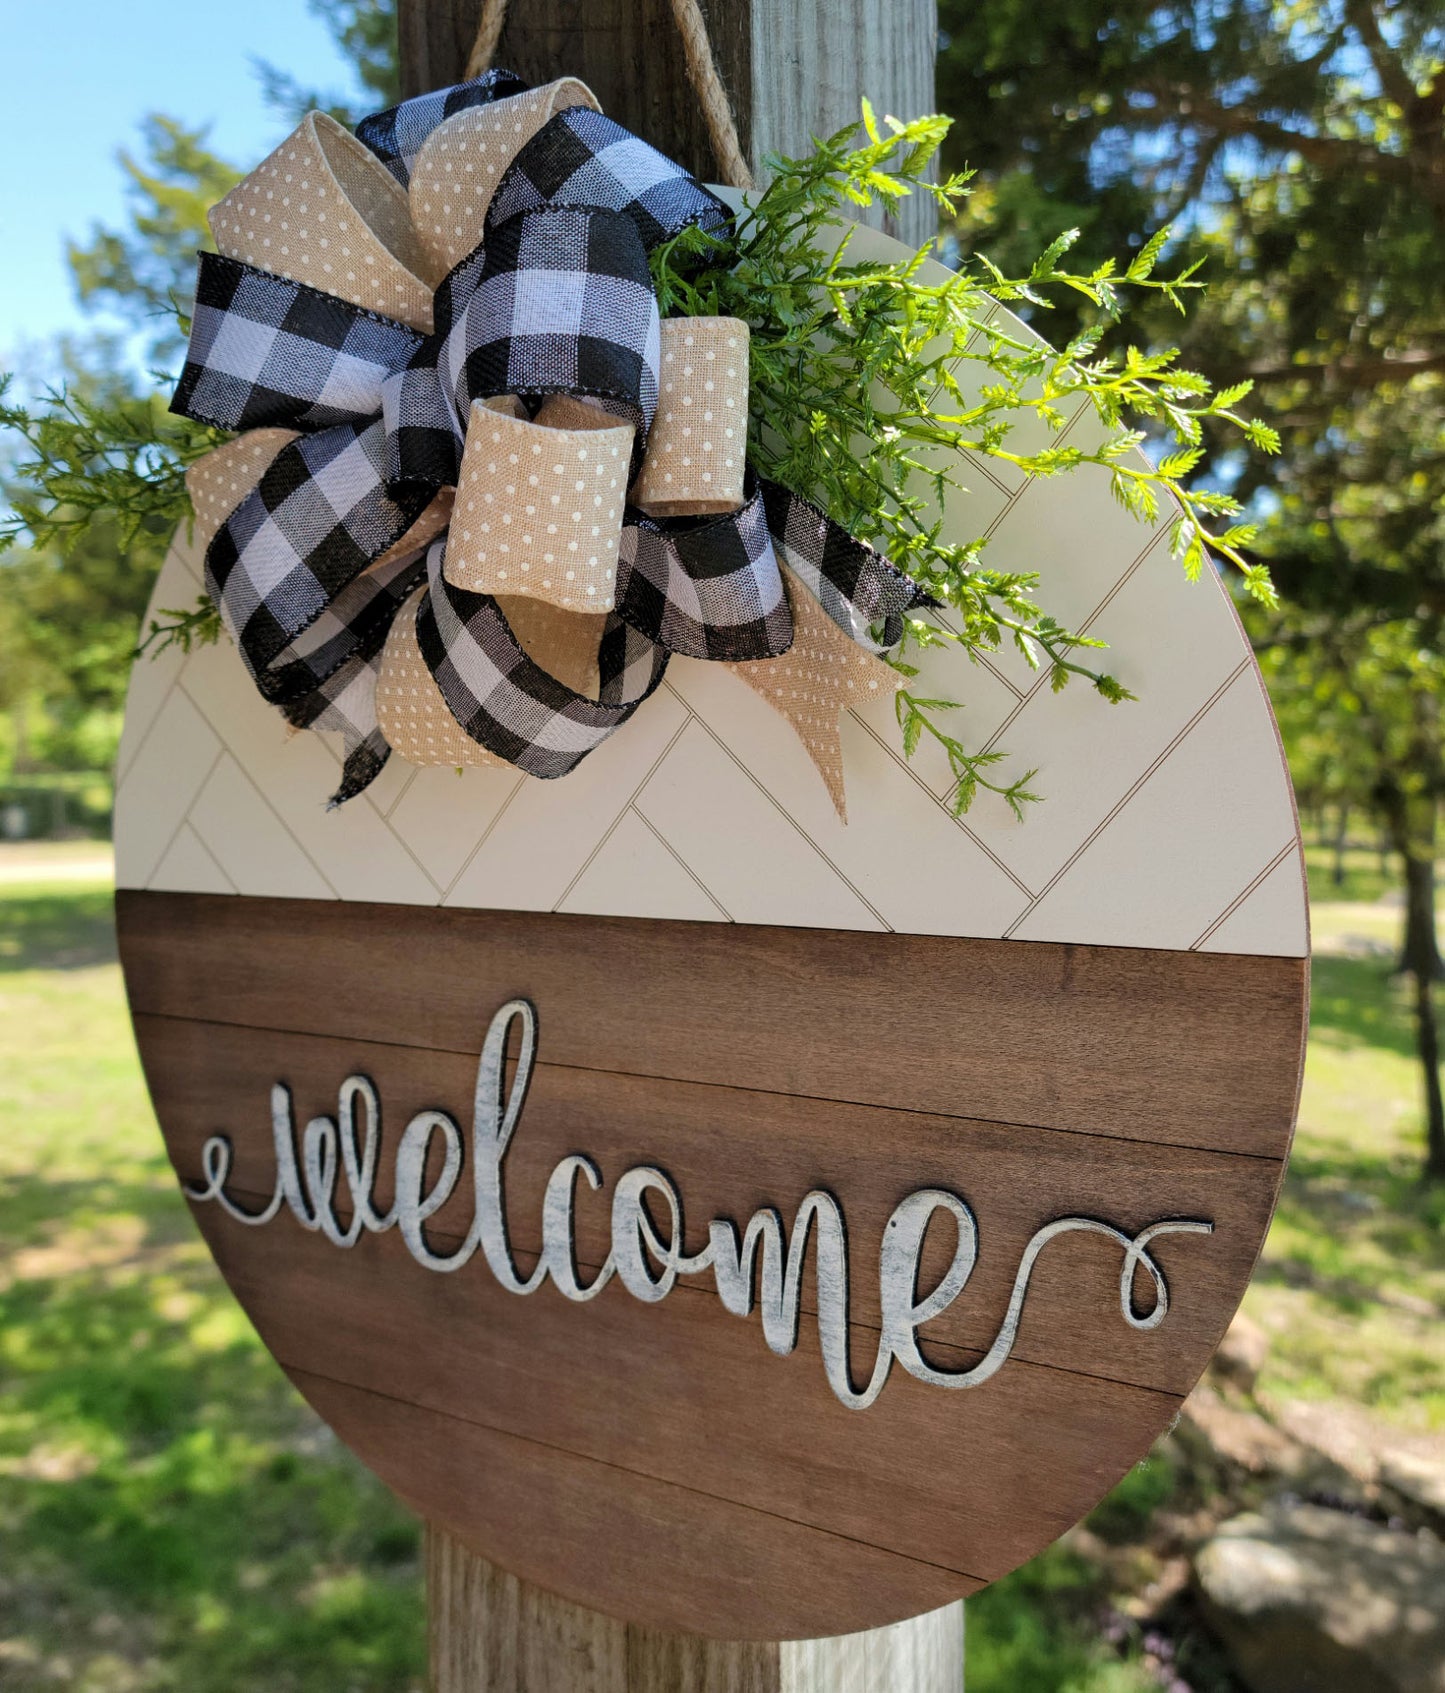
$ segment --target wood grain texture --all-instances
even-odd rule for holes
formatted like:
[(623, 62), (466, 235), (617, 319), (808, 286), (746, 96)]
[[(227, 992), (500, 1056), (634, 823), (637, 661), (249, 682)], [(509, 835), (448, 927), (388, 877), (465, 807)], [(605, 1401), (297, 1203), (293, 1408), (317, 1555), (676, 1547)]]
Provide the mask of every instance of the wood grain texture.
[[(704, 180), (715, 180), (717, 168), (697, 101), (690, 97), (682, 46), (669, 0), (513, 0), (495, 61), (537, 85), (567, 74), (579, 77), (595, 91), (604, 111), (640, 134)], [(403, 91), (408, 95), (460, 81), (475, 33), (482, 0), (428, 0), (427, 5), (403, 5), (399, 15)], [(739, 0), (713, 0), (707, 11), (720, 73), (733, 98), (741, 143), (747, 151), (751, 110), (751, 21), (748, 6)]]
[(963, 1670), (963, 1618), (957, 1603), (878, 1631), (797, 1642), (714, 1641), (624, 1623), (564, 1601), (496, 1567), (433, 1525), (425, 1537), (433, 1693), (687, 1693), (959, 1693)]
[(660, 1483), (295, 1369), (287, 1373), (316, 1411), (418, 1513), (496, 1562), (498, 1542), (507, 1542), (506, 1566), (533, 1584), (622, 1619), (634, 1620), (645, 1605), (647, 1626), (725, 1639), (809, 1638), (837, 1631), (840, 1618), (857, 1617), (846, 1629), (883, 1625), (950, 1603), (980, 1584), (947, 1571), (684, 1488)]
[[(832, 1396), (806, 1321), (797, 1353), (783, 1360), (768, 1352), (756, 1323), (730, 1316), (709, 1290), (683, 1283), (661, 1304), (645, 1307), (614, 1288), (589, 1306), (572, 1306), (547, 1289), (523, 1301), (499, 1288), (480, 1265), (444, 1278), (419, 1271), (393, 1234), (343, 1254), (288, 1222), (251, 1232), (206, 1209), (197, 1220), (231, 1287), (282, 1366), (379, 1397), (392, 1395), (456, 1428), (532, 1450), (539, 1465), (567, 1452), (590, 1487), (604, 1470), (660, 1497), (723, 1501), (756, 1525), (787, 1521), (791, 1536), (818, 1538), (951, 1572), (963, 1588), (1002, 1576), (1074, 1524), (1143, 1453), (1179, 1409), (1178, 1396), (1012, 1360), (985, 1387), (952, 1394), (897, 1373), (872, 1409), (848, 1411)], [(586, 1585), (598, 1580), (588, 1545), (536, 1547), (536, 1530), (520, 1518), (455, 1529), (478, 1549), (552, 1588), (594, 1606)], [(620, 1614), (651, 1622), (659, 1582), (675, 1581), (697, 1610), (688, 1628), (772, 1639), (795, 1631), (770, 1627), (771, 1583), (789, 1580), (787, 1560), (775, 1552), (753, 1601), (765, 1609), (742, 1626), (719, 1628), (698, 1562), (726, 1556), (721, 1531), (677, 1570), (655, 1572)], [(387, 1466), (363, 1443), (362, 1456), (433, 1519), (450, 1520), (445, 1474), (434, 1497), (423, 1498), (403, 1474), (413, 1455), (403, 1446)], [(808, 1634), (887, 1623), (919, 1607), (881, 1614), (861, 1582), (848, 1610)], [(646, 1519), (659, 1505), (618, 1504), (608, 1538), (649, 1540)], [(933, 1341), (928, 1354), (942, 1368), (976, 1361), (977, 1353)], [(855, 1358), (870, 1360), (877, 1334), (856, 1323), (851, 1332)]]
[[(1020, 1330), (1015, 1357), (1178, 1394), (1188, 1392), (1244, 1291), (1273, 1199), (1279, 1163), (1015, 1125), (927, 1115), (543, 1064), (534, 1074), (524, 1121), (507, 1163), (512, 1239), (527, 1266), (540, 1248), (540, 1205), (546, 1178), (560, 1157), (585, 1148), (610, 1181), (628, 1167), (650, 1163), (666, 1168), (686, 1198), (686, 1250), (705, 1247), (708, 1219), (776, 1204), (789, 1216), (811, 1186), (826, 1185), (846, 1197), (855, 1319), (874, 1330), (880, 1325), (875, 1268), (885, 1219), (903, 1193), (923, 1184), (958, 1190), (986, 1222), (987, 1237), (968, 1291), (929, 1330), (938, 1339), (969, 1350), (985, 1350), (1002, 1322), (1015, 1265), (1043, 1211), (1101, 1216), (1134, 1230), (1159, 1217), (1206, 1216), (1216, 1224), (1214, 1237), (1163, 1239), (1155, 1250), (1174, 1291), (1169, 1321), (1149, 1334), (1129, 1329), (1118, 1316), (1116, 1249), (1097, 1239), (1072, 1236), (1050, 1246)], [(292, 1090), (298, 1123), (335, 1110), (337, 1082), (352, 1072), (384, 1079), (384, 1123), (390, 1145), (412, 1113), (442, 1103), (464, 1123), (476, 1066), (470, 1056), (323, 1037), (288, 1035), (142, 1014), (135, 1020), (154, 1100), (181, 1178), (200, 1183), (202, 1141), (218, 1126), (234, 1132), (237, 1154), (232, 1188), (263, 1200), (275, 1178), (271, 1148), (264, 1134), (268, 1079), (284, 1080)], [(595, 1273), (609, 1250), (608, 1207), (605, 1193), (578, 1204), (578, 1262)], [(437, 1235), (460, 1238), (470, 1221), (470, 1197), (459, 1192), (436, 1214)], [(952, 1243), (941, 1229), (932, 1234), (922, 1263), (926, 1282), (942, 1274)], [(394, 1200), (393, 1171), (385, 1164), (375, 1190), (383, 1207)], [(816, 1304), (809, 1286), (802, 1304), (811, 1316)], [(542, 1022), (543, 1052), (553, 1032)]]
[(782, 1642), (780, 1648), (780, 1680), (785, 1693), (963, 1693), (965, 1645), (964, 1606), (959, 1602), (888, 1627), (840, 1637)]
[[(1163, 1217), (1205, 1217), (1216, 1232), (1158, 1243), (1172, 1308), (1155, 1332), (1131, 1330), (1118, 1312), (1118, 1250), (1094, 1236), (1051, 1241), (1035, 1273), (1013, 1357), (987, 1385), (953, 1394), (897, 1372), (869, 1411), (846, 1410), (828, 1389), (818, 1352), (811, 1273), (805, 1280), (801, 1346), (787, 1359), (769, 1353), (756, 1320), (729, 1316), (703, 1277), (646, 1306), (614, 1287), (588, 1306), (503, 1292), (479, 1258), (453, 1276), (426, 1274), (393, 1232), (341, 1252), (287, 1217), (254, 1231), (203, 1205), (197, 1219), (230, 1285), (299, 1388), (366, 1461), (421, 1512), (481, 1555), (572, 1602), (653, 1627), (732, 1639), (795, 1639), (875, 1627), (936, 1607), (1017, 1565), (1085, 1513), (1169, 1423), (1237, 1305), (1268, 1223), (1296, 1102), (1305, 985), (1298, 961), (995, 942), (583, 918), (131, 893), (117, 896), (122, 952), (146, 1072), (178, 1174), (196, 1181), (204, 1137), (224, 1130), (237, 1147), (230, 1191), (263, 1198), (275, 1181), (266, 1096), (274, 1080), (289, 1084), (298, 1122), (332, 1110), (344, 1075), (371, 1075), (383, 1100), (381, 1205), (391, 1198), (388, 1150), (412, 1112), (441, 1107), (466, 1125), (481, 1034), (499, 1004), (521, 993), (538, 1005), (540, 1059), (507, 1165), (508, 1213), (521, 1267), (536, 1256), (541, 1188), (558, 1157), (586, 1151), (602, 1169), (604, 1192), (578, 1201), (577, 1256), (585, 1273), (607, 1256), (608, 1184), (632, 1164), (661, 1165), (685, 1196), (687, 1249), (701, 1247), (708, 1219), (775, 1203), (787, 1216), (811, 1186), (834, 1191), (848, 1214), (854, 1375), (866, 1372), (878, 1343), (877, 1256), (887, 1214), (908, 1191), (935, 1185), (963, 1195), (979, 1220), (980, 1259), (964, 1292), (923, 1334), (937, 1368), (968, 1368), (993, 1341), (1024, 1244), (1058, 1215), (1094, 1215), (1131, 1231)], [(1038, 1054), (1003, 1065), (984, 1031), (1001, 1017), (1049, 1033)], [(436, 1251), (466, 1233), (471, 1203), (455, 1195), (428, 1226)], [(950, 1013), (946, 1030), (899, 1019), (921, 984)], [(940, 1272), (953, 1241), (930, 1237), (921, 1282)]]
[[(1287, 1151), (1302, 1061), (1307, 966), (1304, 960), (817, 930), (120, 891), (116, 903), (133, 1012), (185, 1013), (208, 1020), (463, 1053), (473, 1057), (495, 1007), (516, 994), (569, 1011), (549, 1018), (545, 1061), (587, 1069), (731, 1086), (742, 1079), (757, 1090), (1279, 1158)], [(1047, 1030), (1046, 1061), (1000, 1059), (995, 1030)], [(907, 1011), (922, 996), (931, 1008), (928, 1018)]]
[[(709, 0), (705, 8), (720, 75), (731, 97), (742, 147), (758, 172), (768, 151), (797, 155), (808, 150), (811, 139), (857, 121), (864, 95), (880, 110), (911, 118), (934, 110), (934, 63), (937, 35), (936, 0), (894, 0), (885, 8), (873, 0)], [(697, 102), (692, 96), (671, 0), (513, 0), (495, 60), (537, 85), (570, 73), (589, 83), (607, 112), (705, 180), (716, 180), (717, 166)], [(476, 29), (482, 0), (431, 0), (401, 7), (399, 18), (403, 90), (411, 94), (459, 81)], [(916, 244), (931, 232), (932, 210), (920, 200), (906, 207), (895, 233)]]

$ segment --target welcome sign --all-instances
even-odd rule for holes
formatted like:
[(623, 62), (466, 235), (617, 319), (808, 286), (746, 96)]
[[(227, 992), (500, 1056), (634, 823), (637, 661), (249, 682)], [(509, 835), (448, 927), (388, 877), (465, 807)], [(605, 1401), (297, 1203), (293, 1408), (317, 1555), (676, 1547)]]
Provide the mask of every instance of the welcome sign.
[[(365, 1076), (349, 1076), (341, 1085), (337, 1114), (307, 1123), (299, 1159), (289, 1090), (279, 1082), (272, 1088), (271, 1111), (277, 1176), (263, 1209), (251, 1211), (226, 1192), (234, 1149), (228, 1136), (211, 1137), (201, 1150), (206, 1182), (186, 1190), (196, 1203), (217, 1203), (235, 1222), (264, 1227), (286, 1208), (301, 1226), (346, 1249), (355, 1246), (363, 1233), (397, 1229), (414, 1261), (443, 1274), (466, 1265), (480, 1248), (495, 1281), (512, 1293), (530, 1296), (549, 1279), (564, 1298), (582, 1304), (599, 1294), (614, 1274), (633, 1297), (650, 1305), (666, 1297), (680, 1276), (710, 1275), (722, 1307), (738, 1316), (752, 1313), (756, 1285), (769, 1350), (786, 1357), (798, 1343), (803, 1274), (811, 1230), (815, 1238), (818, 1336), (829, 1386), (843, 1405), (863, 1409), (875, 1403), (895, 1360), (915, 1379), (950, 1388), (976, 1387), (997, 1372), (1012, 1350), (1034, 1262), (1048, 1241), (1075, 1231), (1103, 1235), (1123, 1249), (1119, 1299), (1124, 1319), (1139, 1330), (1157, 1327), (1167, 1312), (1167, 1284), (1148, 1247), (1161, 1234), (1213, 1232), (1207, 1221), (1157, 1221), (1133, 1237), (1093, 1218), (1067, 1217), (1046, 1224), (1030, 1239), (1018, 1266), (1003, 1326), (980, 1362), (969, 1368), (940, 1371), (921, 1356), (917, 1332), (961, 1295), (977, 1263), (977, 1222), (965, 1200), (943, 1189), (918, 1189), (899, 1202), (884, 1225), (878, 1272), (879, 1342), (866, 1387), (855, 1391), (849, 1359), (850, 1321), (846, 1216), (830, 1191), (814, 1189), (799, 1202), (791, 1238), (776, 1207), (755, 1210), (741, 1233), (729, 1217), (711, 1219), (702, 1251), (686, 1252), (682, 1196), (665, 1171), (653, 1165), (634, 1166), (619, 1176), (610, 1206), (610, 1245), (601, 1267), (584, 1285), (577, 1270), (575, 1192), (579, 1179), (594, 1191), (604, 1185), (598, 1164), (587, 1154), (571, 1154), (556, 1163), (545, 1184), (540, 1223), (542, 1249), (530, 1274), (521, 1274), (512, 1251), (502, 1167), (521, 1118), (536, 1055), (536, 1012), (526, 1000), (503, 1006), (487, 1030), (478, 1072), (470, 1153), (475, 1215), (459, 1247), (437, 1254), (423, 1226), (454, 1194), (466, 1157), (457, 1123), (443, 1111), (422, 1111), (409, 1120), (396, 1145), (393, 1204), (380, 1212), (374, 1200), (382, 1109), (374, 1086)], [(922, 1246), (935, 1212), (953, 1219), (957, 1245), (944, 1276), (922, 1299), (917, 1296)], [(1141, 1269), (1153, 1280), (1152, 1308), (1142, 1317), (1133, 1311), (1133, 1281)], [(508, 1034), (515, 1020), (522, 1035), (511, 1087), (502, 1081)], [(337, 1183), (344, 1172), (348, 1222), (337, 1214)], [(666, 1220), (659, 1229), (647, 1208), (654, 1194)], [(437, 1143), (442, 1161), (433, 1178), (427, 1165)]]
[[(989, 534), (991, 564), (1042, 571), (1041, 595), (1062, 620), (1110, 643), (1109, 666), (1141, 702), (1112, 708), (1078, 687), (1056, 695), (1018, 659), (928, 651), (920, 689), (962, 703), (971, 743), (1007, 752), (1046, 797), (1021, 824), (987, 796), (955, 820), (946, 763), (903, 759), (889, 700), (861, 698), (841, 720), (846, 825), (791, 728), (727, 667), (679, 657), (627, 727), (560, 782), (499, 768), (413, 768), (397, 755), (358, 798), (327, 814), (340, 756), (318, 735), (287, 736), (226, 643), (137, 665), (121, 755), (116, 824), (122, 957), (145, 1071), (182, 1189), (227, 1281), (300, 1391), (358, 1455), (419, 1511), (499, 1564), (577, 1602), (657, 1626), (741, 1638), (809, 1637), (873, 1627), (938, 1606), (1009, 1571), (1080, 1518), (1169, 1425), (1238, 1305), (1269, 1222), (1296, 1107), (1305, 1009), (1307, 934), (1298, 831), (1278, 740), (1248, 646), (1221, 587), (1182, 578), (1167, 541), (1115, 506), (1103, 471), (1038, 481), (972, 464), (948, 522), (960, 538)], [(154, 606), (194, 599), (208, 534), (203, 521), (166, 563)]]

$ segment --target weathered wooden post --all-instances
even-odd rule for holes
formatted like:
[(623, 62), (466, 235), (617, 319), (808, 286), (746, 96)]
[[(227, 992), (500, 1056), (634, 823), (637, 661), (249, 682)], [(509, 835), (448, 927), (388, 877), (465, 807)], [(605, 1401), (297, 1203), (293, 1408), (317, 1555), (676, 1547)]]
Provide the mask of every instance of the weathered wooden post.
[[(781, 1643), (721, 1642), (633, 1627), (561, 1600), (500, 1571), (433, 1527), (428, 1532), (427, 1570), (433, 1693), (835, 1693), (958, 1693), (963, 1681), (962, 1601), (894, 1627), (825, 1640)], [(811, 136), (830, 133), (855, 119), (865, 94), (880, 109), (911, 116), (933, 109), (936, 0), (713, 0), (706, 13), (715, 59), (730, 96), (742, 149), (757, 172), (767, 151), (805, 152)], [(671, 0), (525, 0), (506, 15), (495, 60), (537, 85), (570, 73), (589, 83), (606, 111), (709, 181), (721, 175), (689, 77)], [(476, 37), (484, 0), (401, 0), (400, 17), (403, 92), (408, 96), (461, 81)], [(916, 199), (897, 229), (904, 240), (925, 238), (932, 208)]]
[[(910, 117), (933, 111), (937, 29), (936, 0), (710, 0), (705, 15), (714, 59), (730, 98), (743, 151), (756, 168), (768, 152), (806, 153), (812, 136), (829, 134), (856, 120), (865, 95), (879, 111)], [(604, 109), (705, 180), (719, 181), (719, 168), (698, 102), (691, 91), (683, 41), (669, 0), (518, 0), (506, 12), (494, 61), (536, 84), (570, 73), (589, 83)], [(400, 0), (402, 90), (409, 95), (460, 81), (476, 36), (484, 0)], [(916, 196), (903, 212), (895, 234), (917, 243), (931, 233), (932, 207)]]

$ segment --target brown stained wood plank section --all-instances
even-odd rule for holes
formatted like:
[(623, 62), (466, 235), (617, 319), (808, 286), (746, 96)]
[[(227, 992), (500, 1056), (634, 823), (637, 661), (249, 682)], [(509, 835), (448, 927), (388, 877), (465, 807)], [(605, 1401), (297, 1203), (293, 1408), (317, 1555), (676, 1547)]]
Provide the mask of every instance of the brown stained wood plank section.
[[(952, 1393), (897, 1371), (869, 1412), (844, 1410), (828, 1388), (809, 1314), (791, 1358), (769, 1353), (758, 1320), (728, 1316), (705, 1278), (645, 1306), (614, 1286), (583, 1307), (547, 1288), (525, 1300), (503, 1291), (480, 1258), (449, 1277), (421, 1270), (394, 1232), (341, 1251), (285, 1215), (255, 1231), (204, 1205), (196, 1216), (228, 1281), (283, 1364), (365, 1460), (448, 1532), (532, 1582), (652, 1626), (739, 1638), (801, 1637), (874, 1627), (946, 1600), (1017, 1565), (1084, 1513), (1167, 1425), (1237, 1303), (1268, 1222), (1296, 1103), (1305, 1001), (1300, 961), (883, 935), (127, 892), (117, 897), (122, 953), (146, 1070), (178, 1172), (194, 1180), (205, 1135), (225, 1130), (238, 1149), (232, 1189), (268, 1193), (274, 1179), (266, 1095), (276, 1079), (293, 1089), (296, 1123), (333, 1110), (345, 1074), (371, 1074), (383, 1105), (382, 1204), (401, 1125), (416, 1109), (442, 1107), (468, 1127), (478, 1047), (499, 1004), (524, 994), (538, 1005), (540, 1061), (507, 1164), (510, 1217), (521, 1260), (537, 1249), (540, 1190), (560, 1155), (587, 1151), (611, 1184), (628, 1164), (659, 1162), (681, 1187), (693, 1249), (708, 1218), (775, 1203), (787, 1216), (810, 1186), (835, 1191), (850, 1220), (854, 1378), (870, 1370), (878, 1342), (877, 1253), (887, 1213), (905, 1193), (933, 1184), (965, 1195), (980, 1223), (975, 1276), (924, 1342), (937, 1368), (966, 1369), (994, 1338), (1024, 1243), (1060, 1215), (1090, 1215), (1131, 1230), (1166, 1217), (1201, 1217), (1217, 1231), (1158, 1244), (1173, 1307), (1157, 1332), (1133, 1331), (1118, 1312), (1118, 1249), (1094, 1236), (1052, 1241), (1039, 1262), (1014, 1357), (984, 1386)], [(607, 1189), (579, 1199), (579, 1258), (594, 1269), (606, 1252)], [(435, 1219), (434, 1250), (453, 1248), (472, 1220), (460, 1192)], [(1039, 1054), (1000, 1056), (990, 1029), (1040, 1030)], [(920, 1277), (929, 1286), (954, 1246), (940, 1227)], [(926, 995), (948, 1021), (899, 1014)]]
[[(679, 1185), (686, 1205), (687, 1251), (701, 1250), (712, 1215), (745, 1220), (756, 1207), (774, 1203), (789, 1217), (807, 1190), (819, 1185), (844, 1196), (848, 1215), (854, 1314), (859, 1324), (878, 1325), (876, 1259), (886, 1217), (901, 1196), (923, 1185), (962, 1193), (982, 1222), (981, 1260), (964, 1294), (926, 1333), (959, 1347), (987, 1349), (1003, 1317), (1015, 1267), (1032, 1231), (1053, 1216), (1082, 1213), (1133, 1230), (1165, 1217), (1198, 1217), (1216, 1224), (1213, 1237), (1166, 1237), (1155, 1249), (1170, 1286), (1171, 1310), (1161, 1328), (1144, 1334), (1125, 1325), (1118, 1304), (1119, 1249), (1096, 1237), (1069, 1236), (1050, 1244), (1036, 1271), (1015, 1353), (1017, 1358), (1179, 1394), (1190, 1390), (1243, 1292), (1267, 1224), (1281, 1168), (1276, 1162), (1031, 1129), (544, 1065), (538, 1067), (506, 1166), (511, 1236), (524, 1257), (538, 1250), (541, 1191), (557, 1159), (583, 1149), (597, 1160), (607, 1184), (633, 1164), (661, 1164)], [(201, 1182), (201, 1146), (208, 1133), (228, 1132), (237, 1152), (231, 1191), (252, 1193), (258, 1210), (275, 1182), (267, 1097), (272, 1079), (292, 1088), (297, 1127), (317, 1114), (335, 1114), (337, 1085), (349, 1073), (369, 1074), (379, 1086), (383, 1115), (379, 1204), (393, 1201), (391, 1158), (404, 1123), (418, 1110), (440, 1106), (468, 1129), (476, 1062), (469, 1057), (141, 1015), (135, 1022), (152, 1093), (181, 1179)], [(608, 1252), (608, 1192), (578, 1198), (578, 1262), (594, 1273)], [(465, 1190), (453, 1196), (435, 1219), (438, 1233), (460, 1238), (471, 1222), (471, 1200)], [(934, 1284), (953, 1249), (952, 1232), (940, 1224), (930, 1235), (922, 1285)]]
[[(497, 1005), (521, 993), (539, 1006), (546, 1061), (593, 1070), (729, 1085), (744, 1077), (753, 1089), (1280, 1158), (1288, 1148), (1302, 1059), (1306, 994), (1304, 960), (815, 930), (128, 891), (116, 895), (121, 948), (133, 1010), (473, 1054)], [(1037, 1030), (1040, 1049), (1016, 1060), (999, 1049), (996, 1030)]]
[[(422, 1514), (485, 1556), (504, 1556), (515, 1573), (578, 1603), (654, 1627), (739, 1639), (758, 1639), (757, 1618), (765, 1618), (769, 1638), (793, 1639), (886, 1624), (950, 1601), (978, 1586), (949, 1572), (565, 1454), (294, 1369), (290, 1377), (321, 1416), (351, 1445), (365, 1437), (375, 1470)], [(527, 1539), (515, 1535), (519, 1520), (531, 1525)], [(700, 1588), (707, 1614), (698, 1614)]]
[[(842, 1407), (826, 1384), (814, 1335), (804, 1329), (797, 1352), (783, 1360), (767, 1351), (757, 1324), (730, 1316), (710, 1294), (681, 1285), (659, 1305), (643, 1305), (616, 1288), (579, 1308), (547, 1288), (525, 1299), (506, 1292), (477, 1264), (450, 1276), (431, 1276), (411, 1262), (397, 1236), (378, 1237), (344, 1253), (289, 1221), (252, 1232), (204, 1206), (197, 1218), (229, 1285), (284, 1368), (307, 1372), (632, 1474), (975, 1578), (996, 1579), (1071, 1526), (1117, 1481), (1179, 1410), (1177, 1397), (1013, 1362), (979, 1388), (954, 1393), (896, 1372), (866, 1413)], [(876, 1334), (853, 1327), (854, 1379), (871, 1369)], [(940, 1367), (963, 1368), (977, 1355), (937, 1345), (929, 1350)], [(363, 1428), (356, 1450), (377, 1468)]]

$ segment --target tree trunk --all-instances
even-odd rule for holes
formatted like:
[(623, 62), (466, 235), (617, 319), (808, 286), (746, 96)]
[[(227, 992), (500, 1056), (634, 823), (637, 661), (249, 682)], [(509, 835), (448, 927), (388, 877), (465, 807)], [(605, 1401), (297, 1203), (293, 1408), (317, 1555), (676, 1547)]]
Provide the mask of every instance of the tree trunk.
[(1334, 856), (1332, 871), (1332, 883), (1337, 888), (1343, 887), (1346, 877), (1346, 856), (1350, 815), (1349, 805), (1341, 801), (1337, 811), (1337, 820), (1333, 846)]
[(1405, 890), (1405, 926), (1398, 969), (1400, 973), (1422, 974), (1434, 981), (1445, 979), (1445, 961), (1442, 957), (1438, 940), (1436, 882), (1436, 859), (1420, 852), (1407, 850), (1402, 854)]
[(1445, 1182), (1445, 1098), (1442, 1094), (1440, 1042), (1433, 979), (1424, 973), (1413, 976), (1415, 984), (1417, 1041), (1425, 1076), (1426, 1134), (1427, 1147), (1424, 1175), (1427, 1182)]
[(15, 703), (12, 709), (12, 718), (14, 738), (13, 766), (17, 774), (28, 772), (30, 764), (29, 701), (22, 696)]
[(1445, 1100), (1442, 1096), (1440, 1037), (1434, 987), (1443, 974), (1436, 922), (1436, 852), (1438, 809), (1433, 800), (1414, 808), (1398, 783), (1382, 784), (1377, 796), (1383, 818), (1405, 869), (1405, 926), (1398, 971), (1413, 980), (1417, 1048), (1423, 1071), (1426, 1138), (1425, 1179), (1445, 1181)]
[(1427, 1150), (1425, 1169), (1426, 1180), (1445, 1180), (1445, 1098), (1442, 1094), (1441, 1057), (1435, 986), (1443, 973), (1436, 926), (1435, 859), (1412, 852), (1405, 857), (1406, 927), (1402, 964), (1413, 980), (1417, 1044), (1424, 1074), (1426, 1133)]
[[(815, 135), (824, 136), (858, 120), (864, 95), (882, 112), (909, 119), (935, 110), (936, 0), (704, 0), (718, 70), (731, 98), (742, 148), (760, 178), (766, 153), (804, 154)], [(537, 84), (571, 73), (588, 83), (609, 115), (636, 131), (704, 180), (716, 180), (717, 166), (697, 101), (691, 93), (671, 0), (512, 0), (495, 61)], [(400, 0), (401, 87), (409, 95), (460, 80), (480, 15), (481, 0)], [(895, 233), (917, 245), (934, 233), (932, 204), (916, 194), (904, 203)]]
[[(963, 1603), (893, 1627), (831, 1640), (773, 1643), (720, 1642), (633, 1628), (545, 1593), (496, 1568), (430, 1526), (427, 1558), (433, 1693), (836, 1693), (960, 1693), (963, 1686)], [(911, 118), (933, 110), (937, 25), (935, 0), (709, 0), (707, 15), (718, 69), (732, 100), (742, 147), (759, 177), (766, 152), (803, 154), (812, 140), (857, 120), (865, 94), (880, 111)], [(690, 84), (670, 0), (513, 0), (495, 60), (536, 84), (570, 73), (588, 82), (606, 111), (706, 180), (719, 173)], [(481, 0), (400, 0), (401, 81), (406, 96), (460, 81), (480, 16)], [(934, 230), (932, 205), (913, 195), (895, 233), (919, 244)]]

